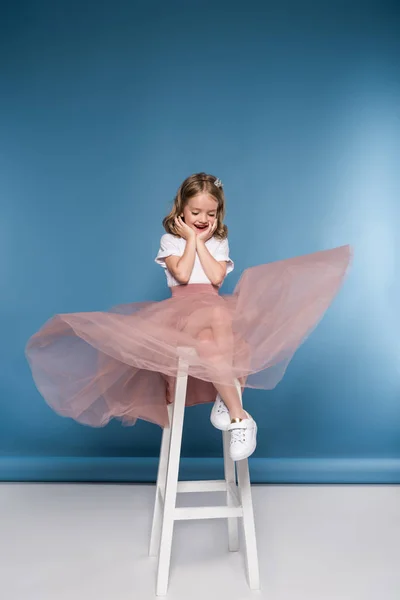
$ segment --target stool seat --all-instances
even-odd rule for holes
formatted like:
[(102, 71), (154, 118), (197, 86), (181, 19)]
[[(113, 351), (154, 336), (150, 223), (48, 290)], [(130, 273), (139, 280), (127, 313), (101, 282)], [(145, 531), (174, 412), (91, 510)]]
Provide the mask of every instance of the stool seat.
[[(163, 596), (167, 595), (174, 521), (181, 520), (226, 518), (228, 526), (228, 546), (230, 551), (239, 551), (238, 518), (242, 519), (245, 545), (247, 574), (250, 590), (260, 590), (258, 558), (253, 508), (248, 463), (248, 459), (235, 462), (230, 459), (229, 454), (230, 432), (222, 431), (224, 470), (224, 480), (178, 481), (179, 466), (188, 376), (188, 355), (196, 353), (194, 349), (182, 348), (178, 350), (180, 356), (175, 391), (174, 402), (168, 406), (169, 426), (163, 429), (157, 479), (153, 518), (149, 552), (149, 556), (158, 556), (156, 595)], [(217, 492), (226, 492), (226, 504), (217, 506), (176, 507), (176, 497), (178, 493)], [(236, 379), (235, 384), (241, 400), (241, 385)]]

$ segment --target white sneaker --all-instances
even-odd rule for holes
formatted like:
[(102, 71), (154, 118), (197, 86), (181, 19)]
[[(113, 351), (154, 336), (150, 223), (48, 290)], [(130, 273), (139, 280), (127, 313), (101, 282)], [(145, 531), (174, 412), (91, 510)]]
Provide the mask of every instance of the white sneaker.
[(229, 428), (231, 421), (228, 408), (223, 401), (220, 395), (218, 394), (215, 401), (211, 412), (210, 419), (213, 426), (220, 430), (225, 431)]
[(242, 460), (249, 457), (254, 451), (256, 447), (257, 426), (253, 418), (246, 412), (249, 417), (238, 422), (231, 423), (228, 429), (231, 433), (229, 452), (230, 457), (234, 461)]

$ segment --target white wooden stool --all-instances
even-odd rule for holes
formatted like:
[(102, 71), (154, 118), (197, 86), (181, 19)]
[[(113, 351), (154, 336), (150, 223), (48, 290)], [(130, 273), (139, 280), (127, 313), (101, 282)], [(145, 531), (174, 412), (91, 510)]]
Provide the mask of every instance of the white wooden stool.
[[(154, 512), (149, 552), (150, 556), (158, 556), (158, 565), (156, 591), (156, 596), (166, 596), (168, 587), (174, 520), (227, 518), (229, 551), (237, 551), (239, 547), (238, 517), (242, 517), (246, 556), (247, 573), (249, 586), (252, 590), (260, 590), (258, 558), (251, 489), (247, 459), (235, 462), (230, 459), (228, 451), (229, 447), (229, 432), (222, 432), (223, 438), (224, 480), (178, 481), (178, 477), (187, 383), (188, 363), (182, 357), (179, 363), (174, 402), (168, 406), (169, 421), (170, 425), (163, 430), (157, 478)], [(212, 491), (225, 491), (227, 503), (221, 506), (176, 507), (176, 497), (178, 492), (209, 492)], [(241, 387), (239, 381), (235, 382), (241, 399)], [(235, 463), (237, 474), (236, 484)]]

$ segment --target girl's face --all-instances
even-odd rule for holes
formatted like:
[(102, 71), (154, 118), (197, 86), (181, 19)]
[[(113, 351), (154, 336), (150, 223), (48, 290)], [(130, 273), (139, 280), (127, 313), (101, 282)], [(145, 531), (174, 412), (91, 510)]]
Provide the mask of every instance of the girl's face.
[(202, 192), (191, 198), (190, 198), (183, 210), (182, 215), (185, 223), (198, 234), (208, 227), (209, 224), (213, 225), (217, 217), (217, 213), (218, 203), (212, 196), (205, 192)]

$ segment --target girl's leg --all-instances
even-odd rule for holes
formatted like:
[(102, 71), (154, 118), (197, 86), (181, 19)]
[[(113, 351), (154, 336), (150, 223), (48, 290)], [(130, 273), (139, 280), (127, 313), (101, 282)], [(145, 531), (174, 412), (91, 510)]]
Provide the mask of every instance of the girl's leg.
[[(230, 419), (237, 418), (242, 419), (248, 417), (243, 408), (235, 385), (232, 381), (232, 385), (213, 383), (214, 386), (226, 405), (229, 411)], [(210, 350), (214, 350), (213, 359), (217, 363), (222, 358), (225, 364), (225, 358), (218, 353), (215, 353), (215, 347), (216, 343), (211, 327), (203, 330), (197, 335), (200, 342), (199, 347), (199, 353), (202, 354), (203, 350), (208, 357), (210, 354)]]
[[(183, 330), (195, 338), (200, 339), (200, 333), (206, 330), (211, 330), (213, 339), (207, 340), (214, 345), (213, 353), (226, 371), (232, 368), (233, 356), (233, 343), (234, 341), (230, 315), (226, 309), (222, 306), (212, 306), (193, 311)], [(208, 332), (204, 337), (210, 337)]]
[(214, 387), (215, 387), (229, 410), (229, 414), (231, 419), (237, 418), (242, 419), (247, 418), (247, 415), (242, 406), (235, 386), (222, 385), (214, 383)]
[[(233, 357), (233, 334), (230, 316), (227, 310), (222, 306), (214, 306), (194, 311), (191, 315), (184, 329), (188, 333), (194, 337), (199, 341), (198, 348), (199, 354), (204, 356), (211, 357), (214, 368), (218, 370), (219, 363), (222, 370), (227, 371), (232, 367)], [(234, 381), (232, 372), (232, 384), (220, 384), (213, 381), (214, 386), (226, 405), (229, 411), (231, 419), (236, 418), (246, 418), (247, 415), (243, 409)]]

